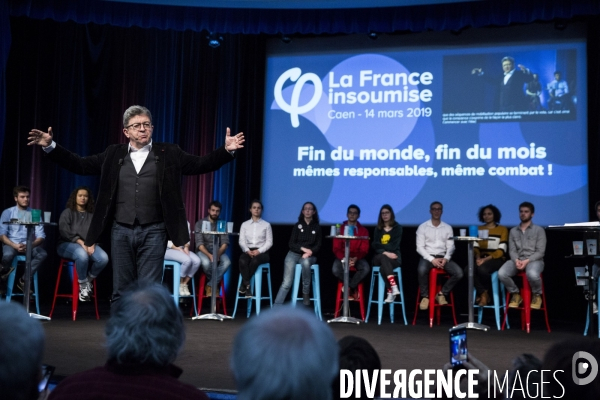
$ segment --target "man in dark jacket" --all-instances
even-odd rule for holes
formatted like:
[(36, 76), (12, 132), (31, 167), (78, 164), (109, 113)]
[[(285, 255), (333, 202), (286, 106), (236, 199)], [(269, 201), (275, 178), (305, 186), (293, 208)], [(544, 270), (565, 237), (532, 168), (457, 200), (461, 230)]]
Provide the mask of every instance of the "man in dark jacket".
[(128, 144), (110, 145), (103, 153), (85, 157), (73, 153), (52, 141), (52, 128), (45, 132), (34, 129), (29, 134), (29, 145), (41, 145), (51, 161), (72, 172), (82, 175), (101, 174), (96, 208), (85, 243), (89, 246), (96, 242), (103, 232), (111, 228), (111, 251), (114, 274), (113, 298), (117, 299), (122, 291), (138, 278), (145, 278), (156, 283), (161, 281), (164, 253), (169, 237), (177, 247), (190, 241), (180, 185), (181, 175), (195, 175), (214, 171), (233, 159), (235, 151), (243, 147), (244, 137), (243, 132), (231, 137), (228, 127), (224, 146), (205, 156), (194, 156), (183, 151), (175, 144), (152, 142), (153, 125), (151, 113), (147, 108), (135, 105), (128, 108), (123, 115), (123, 132), (129, 140)]
[[(507, 56), (501, 59), (502, 65), (503, 75), (500, 77), (491, 76), (489, 81), (499, 87), (498, 109), (500, 112), (521, 111), (528, 110), (528, 99), (524, 90), (524, 85), (531, 81), (531, 71), (522, 64), (515, 66), (515, 61), (513, 57)], [(482, 68), (474, 68), (471, 73), (480, 76), (484, 76), (484, 72)]]

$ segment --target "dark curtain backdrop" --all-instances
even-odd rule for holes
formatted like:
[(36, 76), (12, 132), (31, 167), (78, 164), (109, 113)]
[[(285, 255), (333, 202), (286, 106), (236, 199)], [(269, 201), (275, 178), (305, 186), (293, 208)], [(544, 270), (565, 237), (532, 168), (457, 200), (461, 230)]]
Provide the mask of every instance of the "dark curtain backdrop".
[(14, 205), (11, 188), (19, 183), (32, 186), (32, 207), (54, 212), (54, 221), (63, 209), (70, 192), (79, 185), (89, 185), (96, 194), (99, 178), (74, 175), (45, 160), (41, 148), (27, 146), (27, 132), (32, 128), (46, 129), (52, 126), (56, 142), (81, 155), (100, 153), (111, 143), (126, 143), (122, 130), (122, 113), (131, 104), (146, 105), (153, 114), (154, 131), (153, 140), (175, 143), (189, 153), (203, 155), (223, 144), (227, 126), (235, 133), (243, 130), (247, 136), (246, 148), (238, 153), (234, 161), (213, 174), (183, 178), (182, 187), (190, 224), (203, 217), (210, 201), (215, 198), (223, 203), (222, 217), (240, 222), (247, 218), (246, 205), (252, 196), (258, 197), (262, 140), (262, 115), (264, 64), (264, 39), (259, 36), (227, 36), (221, 48), (213, 49), (206, 45), (205, 35), (192, 31), (181, 32), (155, 29), (125, 28), (103, 25), (33, 20), (28, 18), (12, 18), (10, 26), (13, 38), (7, 68), (7, 119), (3, 153), (0, 162), (2, 209)]

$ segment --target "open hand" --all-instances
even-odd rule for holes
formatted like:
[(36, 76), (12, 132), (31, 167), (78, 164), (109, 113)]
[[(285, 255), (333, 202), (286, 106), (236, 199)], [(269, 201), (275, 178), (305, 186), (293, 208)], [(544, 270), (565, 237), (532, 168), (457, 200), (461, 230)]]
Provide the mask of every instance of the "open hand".
[(243, 144), (245, 140), (244, 136), (245, 135), (241, 132), (234, 136), (231, 136), (230, 129), (231, 128), (227, 128), (226, 132), (225, 145), (225, 149), (229, 151), (234, 151), (244, 147)]
[(32, 129), (29, 133), (28, 141), (29, 139), (28, 145), (39, 145), (45, 147), (49, 146), (52, 142), (53, 138), (52, 129), (50, 126), (47, 133), (37, 129)]

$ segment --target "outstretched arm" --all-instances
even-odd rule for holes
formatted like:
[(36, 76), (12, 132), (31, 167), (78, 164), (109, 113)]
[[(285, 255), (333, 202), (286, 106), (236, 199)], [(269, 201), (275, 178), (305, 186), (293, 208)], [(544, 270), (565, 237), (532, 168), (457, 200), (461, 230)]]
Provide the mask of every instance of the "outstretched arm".
[(91, 175), (100, 174), (103, 161), (104, 161), (105, 153), (90, 156), (82, 157), (53, 142), (53, 134), (52, 129), (50, 126), (47, 133), (37, 129), (33, 129), (29, 132), (28, 145), (38, 145), (43, 147), (46, 155), (50, 160), (56, 163), (60, 166), (78, 175)]

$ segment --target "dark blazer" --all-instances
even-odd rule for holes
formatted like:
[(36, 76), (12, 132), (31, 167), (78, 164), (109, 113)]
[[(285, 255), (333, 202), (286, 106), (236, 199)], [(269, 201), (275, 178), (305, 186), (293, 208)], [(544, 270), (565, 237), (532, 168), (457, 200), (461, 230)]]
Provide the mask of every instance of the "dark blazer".
[(529, 110), (528, 106), (527, 97), (524, 92), (524, 85), (530, 82), (532, 78), (530, 74), (521, 70), (517, 67), (512, 75), (508, 80), (506, 84), (504, 84), (504, 75), (500, 76), (499, 97), (499, 105), (500, 111), (520, 111)]
[[(223, 147), (219, 148), (205, 156), (197, 156), (189, 154), (180, 149), (178, 145), (166, 143), (152, 142), (152, 148), (155, 155), (158, 159), (157, 166), (157, 182), (164, 220), (168, 237), (177, 246), (181, 246), (190, 241), (181, 189), (181, 175), (196, 175), (214, 171), (235, 158)], [(45, 155), (52, 161), (64, 168), (78, 175), (101, 175), (95, 210), (88, 233), (85, 239), (85, 244), (89, 246), (97, 242), (101, 235), (108, 232), (111, 227), (115, 211), (117, 185), (121, 163), (128, 153), (128, 144), (119, 144), (111, 145), (102, 153), (85, 157), (80, 156), (57, 144), (55, 148)]]

